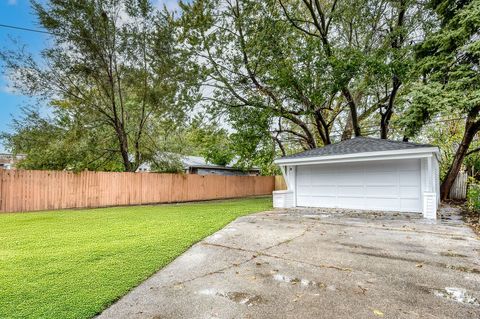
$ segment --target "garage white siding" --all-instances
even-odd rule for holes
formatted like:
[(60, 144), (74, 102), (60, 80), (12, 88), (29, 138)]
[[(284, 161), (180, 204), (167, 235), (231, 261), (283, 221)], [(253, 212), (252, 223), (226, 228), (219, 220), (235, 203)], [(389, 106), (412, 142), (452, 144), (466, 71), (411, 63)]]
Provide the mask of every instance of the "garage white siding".
[(377, 161), (297, 166), (296, 183), (297, 206), (312, 207), (339, 207), (343, 208), (381, 210), (409, 212), (422, 212), (421, 188), (421, 171), (419, 159)]

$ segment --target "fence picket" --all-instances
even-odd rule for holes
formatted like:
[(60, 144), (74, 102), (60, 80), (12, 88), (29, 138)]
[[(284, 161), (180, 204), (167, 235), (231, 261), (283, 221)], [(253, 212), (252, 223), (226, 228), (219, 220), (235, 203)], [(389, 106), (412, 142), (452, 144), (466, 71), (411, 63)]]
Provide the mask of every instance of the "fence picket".
[(467, 185), (467, 181), (468, 175), (466, 171), (460, 171), (457, 176), (452, 186), (449, 194), (449, 198), (452, 199), (465, 199), (466, 197)]
[(0, 212), (17, 212), (56, 209), (98, 207), (141, 204), (147, 204), (242, 197), (252, 195), (269, 195), (275, 189), (275, 176), (225, 176), (209, 175), (205, 176), (184, 174), (132, 173), (108, 172), (85, 172), (76, 173), (61, 171), (50, 171), (20, 170), (8, 171), (0, 169)]

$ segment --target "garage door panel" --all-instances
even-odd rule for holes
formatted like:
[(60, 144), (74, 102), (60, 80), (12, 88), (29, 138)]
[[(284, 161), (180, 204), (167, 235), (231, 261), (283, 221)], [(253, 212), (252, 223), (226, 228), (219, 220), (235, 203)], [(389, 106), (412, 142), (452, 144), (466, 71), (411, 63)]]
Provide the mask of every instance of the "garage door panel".
[[(296, 196), (301, 196), (300, 194), (308, 194), (307, 190), (308, 190), (309, 187), (307, 186), (297, 186), (297, 193), (298, 195)], [(302, 195), (304, 196), (306, 195)]]
[(311, 185), (313, 186), (309, 187), (305, 194), (307, 194), (315, 196), (328, 196), (328, 195), (332, 196), (336, 196), (337, 193), (336, 186), (328, 185)]
[(391, 169), (391, 165), (387, 162), (383, 161), (373, 161), (369, 162), (365, 162), (360, 165), (362, 165), (366, 168), (372, 171), (380, 171), (389, 170)]
[(298, 196), (297, 201), (297, 205), (299, 206), (312, 207), (332, 207), (330, 208), (336, 207), (336, 197), (334, 196)]
[(297, 183), (305, 185), (311, 184), (312, 170), (310, 167), (302, 167), (301, 169), (297, 169)]
[(312, 173), (312, 181), (311, 185), (330, 185), (332, 184), (332, 180), (336, 180), (336, 175), (335, 173), (323, 174), (314, 173), (313, 175)]
[(398, 183), (398, 179), (397, 174), (391, 171), (386, 172), (377, 172), (379, 171), (372, 172), (368, 172), (365, 177), (365, 181), (366, 185), (395, 185)]
[(400, 200), (401, 204), (401, 211), (414, 211), (412, 212), (418, 211), (418, 204), (419, 200), (418, 198), (414, 199), (414, 198), (410, 199), (406, 198), (403, 198)]
[(414, 171), (418, 170), (419, 162), (419, 160), (417, 159), (407, 159), (399, 161), (394, 161), (396, 162), (395, 164), (397, 169), (402, 171), (405, 170), (410, 171)]
[(398, 186), (396, 185), (381, 185), (377, 186), (366, 186), (365, 193), (366, 196), (371, 197), (384, 197), (388, 196), (389, 197), (394, 196), (398, 198)]
[(399, 181), (400, 185), (405, 186), (418, 186), (418, 182), (417, 182), (420, 178), (420, 172), (418, 171), (401, 171), (399, 175)]
[(364, 166), (369, 172), (384, 172), (389, 173), (393, 171), (396, 171), (400, 168), (396, 167), (391, 167), (393, 166), (389, 163), (386, 163), (382, 161), (374, 161), (370, 163), (369, 163)]
[(297, 205), (309, 207), (334, 207), (360, 209), (385, 210), (417, 212), (421, 211), (420, 191), (421, 187), (420, 176), (420, 160), (407, 160), (405, 161), (376, 161), (372, 162), (333, 164), (301, 167), (297, 167)]
[(418, 186), (400, 186), (400, 198), (408, 198), (419, 199), (419, 193), (420, 191)]
[(362, 185), (339, 185), (337, 189), (339, 197), (340, 196), (357, 196), (363, 197), (364, 193), (364, 186)]
[(392, 211), (399, 210), (399, 206), (400, 202), (398, 198), (387, 198), (369, 197), (368, 200), (368, 207), (369, 209), (378, 210), (383, 210)]
[(311, 184), (311, 178), (308, 176), (297, 176), (297, 187), (309, 187)]
[(365, 207), (365, 199), (361, 197), (340, 197), (338, 198), (339, 204), (339, 206), (343, 208), (354, 209), (364, 209)]
[(359, 170), (351, 172), (346, 171), (342, 171), (342, 172), (337, 174), (335, 178), (336, 178), (336, 184), (339, 185), (347, 185), (345, 186), (353, 185), (358, 185), (363, 186), (364, 171), (357, 171)]

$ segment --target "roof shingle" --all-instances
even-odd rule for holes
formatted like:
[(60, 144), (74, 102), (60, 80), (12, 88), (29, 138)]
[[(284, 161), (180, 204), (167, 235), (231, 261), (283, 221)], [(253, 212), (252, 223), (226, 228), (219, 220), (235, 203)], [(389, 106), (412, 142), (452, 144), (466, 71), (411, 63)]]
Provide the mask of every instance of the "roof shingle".
[(416, 148), (433, 147), (433, 145), (427, 144), (421, 144), (408, 142), (388, 140), (368, 137), (356, 137), (351, 139), (332, 144), (319, 148), (312, 149), (280, 158), (282, 159), (306, 158), (311, 157), (326, 156), (350, 154), (358, 153), (373, 152), (410, 149)]

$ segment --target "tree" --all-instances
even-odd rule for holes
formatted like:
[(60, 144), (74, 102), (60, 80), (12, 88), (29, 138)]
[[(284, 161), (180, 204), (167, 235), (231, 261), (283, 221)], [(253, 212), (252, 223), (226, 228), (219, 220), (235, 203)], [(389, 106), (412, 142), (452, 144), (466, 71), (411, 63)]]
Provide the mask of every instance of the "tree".
[[(361, 0), (349, 1), (269, 0), (265, 1), (199, 0), (181, 6), (183, 10), (182, 23), (186, 45), (206, 70), (206, 86), (211, 87), (213, 92), (207, 99), (211, 110), (228, 119), (233, 127), (248, 130), (257, 127), (257, 118), (262, 120), (261, 132), (269, 136), (261, 141), (264, 147), (273, 141), (279, 154), (301, 149), (308, 149), (329, 144), (338, 137), (350, 138), (353, 133), (360, 136), (363, 125), (365, 134), (372, 134), (368, 128), (374, 120), (382, 138), (387, 138), (397, 95), (411, 65), (413, 30), (421, 28), (423, 21), (420, 8), (414, 1)], [(260, 139), (253, 138), (250, 149), (255, 149)], [(253, 122), (246, 123), (247, 118)]]
[(204, 157), (209, 162), (217, 165), (224, 166), (230, 164), (234, 158), (235, 154), (231, 142), (230, 137), (226, 129), (219, 127), (218, 123), (205, 123), (201, 118), (197, 117), (192, 122), (186, 130), (187, 142), (190, 146), (191, 152), (190, 154), (197, 154)]
[(122, 171), (123, 167), (121, 158), (118, 153), (109, 151), (115, 144), (115, 137), (109, 134), (102, 129), (88, 124), (94, 122), (83, 115), (79, 118), (61, 108), (55, 108), (53, 116), (44, 116), (34, 107), (24, 107), (21, 117), (14, 119), (12, 126), (15, 133), (6, 133), (0, 134), (0, 139), (4, 140), (6, 148), (14, 151), (14, 153), (27, 155), (25, 159), (21, 160), (17, 166), (24, 169), (72, 170), (77, 171), (83, 170)]
[(12, 75), (16, 88), (27, 94), (45, 99), (54, 108), (61, 108), (73, 118), (78, 118), (84, 129), (101, 131), (115, 139), (105, 156), (109, 157), (119, 155), (125, 171), (133, 171), (154, 152), (151, 146), (163, 122), (182, 122), (196, 95), (196, 69), (187, 63), (182, 52), (176, 44), (176, 31), (174, 17), (165, 11), (157, 12), (148, 0), (88, 0), (84, 1), (66, 0), (51, 0), (44, 4), (33, 0), (34, 11), (43, 28), (52, 36), (52, 46), (41, 52), (43, 63), (39, 63), (29, 54), (22, 50), (1, 52), (0, 57), (4, 60), (8, 74)]
[(421, 80), (417, 83), (411, 94), (411, 100), (412, 104), (405, 113), (404, 123), (406, 127), (406, 135), (411, 136), (418, 132), (424, 123), (443, 115), (461, 117), (465, 118), (463, 134), (450, 166), (441, 185), (441, 199), (447, 199), (452, 185), (468, 152), (473, 139), (480, 129), (480, 71), (480, 42), (478, 35), (480, 28), (480, 0), (463, 1), (433, 0), (429, 3), (437, 13), (441, 22), (440, 28), (435, 32), (429, 34), (425, 40), (417, 49), (418, 70), (420, 70)]

